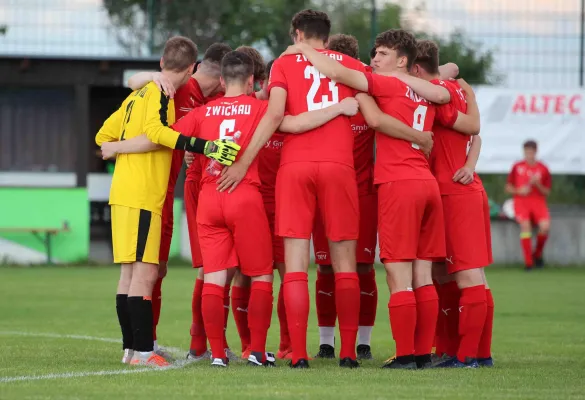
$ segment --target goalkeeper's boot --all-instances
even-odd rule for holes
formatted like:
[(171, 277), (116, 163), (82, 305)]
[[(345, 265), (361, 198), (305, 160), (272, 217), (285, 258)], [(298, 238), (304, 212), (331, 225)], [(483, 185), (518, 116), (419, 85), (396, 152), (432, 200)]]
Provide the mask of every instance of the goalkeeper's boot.
[(146, 366), (156, 368), (163, 368), (170, 367), (171, 364), (164, 359), (164, 358), (153, 352), (149, 352), (143, 353), (136, 351), (135, 352), (130, 364), (134, 366)]
[(130, 349), (124, 349), (124, 354), (122, 359), (121, 362), (125, 364), (130, 364), (134, 354), (134, 350)]

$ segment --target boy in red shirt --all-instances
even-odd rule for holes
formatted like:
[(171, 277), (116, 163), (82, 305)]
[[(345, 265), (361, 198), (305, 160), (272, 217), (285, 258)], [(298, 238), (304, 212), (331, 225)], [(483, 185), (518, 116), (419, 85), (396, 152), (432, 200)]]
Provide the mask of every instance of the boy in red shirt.
[[(548, 168), (541, 162), (536, 159), (537, 143), (531, 139), (524, 143), (524, 160), (514, 164), (508, 178), (506, 186), (506, 192), (513, 195), (514, 201), (515, 217), (521, 228), (520, 239), (525, 261), (525, 267), (528, 272), (535, 266), (541, 268), (544, 264), (542, 254), (548, 235), (550, 227), (550, 216), (546, 200), (551, 191), (552, 178)], [(536, 248), (532, 251), (532, 228), (533, 224), (538, 226), (538, 232)]]

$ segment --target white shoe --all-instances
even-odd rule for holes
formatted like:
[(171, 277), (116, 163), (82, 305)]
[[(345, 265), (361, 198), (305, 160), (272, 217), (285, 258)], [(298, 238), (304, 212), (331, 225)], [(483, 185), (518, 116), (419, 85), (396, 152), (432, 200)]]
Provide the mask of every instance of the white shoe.
[(121, 361), (124, 364), (130, 364), (134, 354), (134, 350), (130, 349), (124, 349), (124, 353), (123, 357)]
[(228, 366), (227, 362), (220, 358), (214, 358), (213, 360), (212, 358), (211, 366), (216, 367), (220, 367), (225, 368)]
[(266, 360), (264, 363), (259, 360), (256, 355), (256, 354), (260, 355), (260, 353), (251, 353), (249, 357), (248, 358), (248, 365), (257, 366), (274, 367), (276, 366), (275, 361), (275, 357), (274, 353), (265, 352), (265, 356)]
[(196, 363), (205, 360), (210, 360), (211, 358), (211, 352), (207, 349), (204, 353), (198, 356), (194, 354), (190, 351), (187, 354), (186, 359), (188, 363)]

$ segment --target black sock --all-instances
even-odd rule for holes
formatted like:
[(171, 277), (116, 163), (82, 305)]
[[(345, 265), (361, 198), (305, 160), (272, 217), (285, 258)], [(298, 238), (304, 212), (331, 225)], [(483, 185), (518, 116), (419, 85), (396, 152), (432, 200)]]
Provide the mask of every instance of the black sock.
[(146, 300), (140, 296), (128, 296), (128, 307), (130, 314), (133, 335), (134, 351), (146, 352), (153, 351), (153, 325), (152, 300)]
[(133, 349), (133, 335), (132, 328), (129, 311), (128, 307), (127, 294), (116, 294), (116, 309), (119, 322), (121, 328), (123, 343), (123, 349)]

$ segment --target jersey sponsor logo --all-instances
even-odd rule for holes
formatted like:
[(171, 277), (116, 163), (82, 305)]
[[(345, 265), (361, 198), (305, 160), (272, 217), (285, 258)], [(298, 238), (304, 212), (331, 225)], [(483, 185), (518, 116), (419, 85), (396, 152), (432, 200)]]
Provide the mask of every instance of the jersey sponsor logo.
[(316, 251), (316, 258), (319, 260), (325, 260), (329, 257), (328, 256), (327, 252), (322, 251), (318, 251), (317, 253)]
[(369, 128), (369, 126), (367, 124), (361, 125), (352, 124), (351, 127), (354, 133), (358, 133), (367, 131)]
[(275, 140), (269, 140), (264, 147), (268, 149), (279, 150), (283, 147), (283, 141)]
[(320, 290), (317, 294), (321, 294), (326, 296), (331, 297), (333, 296), (333, 292), (325, 292)]

